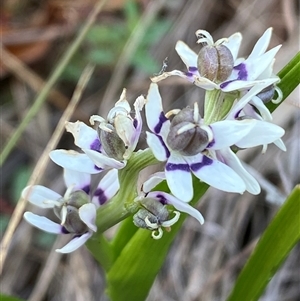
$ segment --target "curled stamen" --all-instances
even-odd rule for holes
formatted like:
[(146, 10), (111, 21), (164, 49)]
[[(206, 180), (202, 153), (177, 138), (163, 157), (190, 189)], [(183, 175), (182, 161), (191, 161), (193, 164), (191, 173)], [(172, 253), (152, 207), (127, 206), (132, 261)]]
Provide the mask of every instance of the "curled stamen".
[(105, 122), (105, 119), (100, 116), (96, 115), (92, 115), (89, 120), (90, 124), (93, 125), (96, 123), (94, 122), (98, 122), (100, 123)]
[(180, 212), (176, 211), (174, 211), (175, 215), (172, 219), (168, 220), (163, 222), (162, 225), (164, 227), (169, 227), (173, 225), (179, 220), (180, 216)]
[(171, 110), (165, 114), (165, 117), (169, 119), (172, 115), (176, 115), (182, 110), (180, 109), (174, 109), (172, 110)]
[[(160, 226), (159, 228), (153, 231), (152, 232), (152, 238), (156, 239), (156, 240), (160, 239), (163, 235), (163, 231)], [(155, 233), (159, 232), (158, 233), (158, 234)]]
[(177, 131), (177, 135), (179, 135), (196, 127), (198, 125), (196, 125), (192, 123), (189, 123), (183, 126)]
[(277, 104), (278, 104), (282, 101), (283, 97), (283, 94), (280, 88), (276, 86), (275, 87), (275, 91), (277, 92), (278, 96), (276, 99), (272, 99), (272, 103)]
[(159, 227), (157, 223), (153, 223), (150, 221), (148, 215), (145, 219), (146, 226), (147, 225), (151, 230), (155, 230), (159, 228)]
[(194, 105), (194, 113), (193, 111), (194, 115), (193, 118), (195, 123), (198, 123), (199, 121), (199, 115), (200, 117), (198, 103), (195, 102)]

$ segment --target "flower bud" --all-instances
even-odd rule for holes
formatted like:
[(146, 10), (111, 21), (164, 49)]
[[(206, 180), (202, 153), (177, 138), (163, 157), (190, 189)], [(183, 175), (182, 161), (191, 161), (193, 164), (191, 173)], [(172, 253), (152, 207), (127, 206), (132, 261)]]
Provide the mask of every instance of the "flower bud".
[(62, 224), (68, 232), (72, 233), (81, 234), (85, 233), (88, 229), (87, 225), (81, 220), (78, 211), (80, 207), (88, 203), (89, 203), (88, 197), (85, 192), (80, 190), (81, 191), (75, 191), (71, 193), (68, 199), (63, 199), (63, 205), (58, 207), (58, 206), (54, 207), (54, 214), (62, 220)]
[(101, 142), (102, 142), (103, 148), (108, 156), (117, 160), (123, 160), (123, 156), (126, 150), (125, 144), (116, 132), (113, 126), (107, 123), (106, 127), (112, 130), (110, 131), (112, 132), (101, 129), (99, 129), (99, 134)]
[(205, 77), (214, 82), (222, 82), (226, 80), (230, 75), (233, 69), (234, 64), (234, 60), (232, 55), (229, 49), (224, 45), (205, 45), (200, 51), (198, 55), (197, 64), (199, 72), (202, 77)]
[[(152, 230), (158, 229), (163, 223), (169, 219), (169, 213), (165, 205), (162, 204), (158, 201), (150, 198), (146, 198), (141, 201), (140, 200), (141, 206), (144, 208), (139, 209), (137, 213), (133, 216), (133, 220), (134, 224), (138, 227), (147, 229)], [(145, 221), (148, 220), (148, 222)], [(152, 224), (152, 226), (149, 225)]]
[(198, 121), (194, 121), (194, 110), (187, 107), (179, 112), (173, 119), (171, 123), (170, 130), (167, 137), (167, 142), (170, 147), (174, 150), (178, 151), (182, 155), (187, 156), (191, 156), (195, 155), (204, 150), (209, 143), (209, 136), (206, 130), (205, 130), (199, 126)]

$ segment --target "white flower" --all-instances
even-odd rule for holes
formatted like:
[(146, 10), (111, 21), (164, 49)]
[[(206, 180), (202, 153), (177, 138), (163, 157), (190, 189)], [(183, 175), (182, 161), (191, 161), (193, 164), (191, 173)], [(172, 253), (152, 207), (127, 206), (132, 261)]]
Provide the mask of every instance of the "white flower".
[(62, 253), (70, 253), (77, 249), (81, 246), (97, 231), (97, 227), (95, 223), (96, 215), (96, 211), (98, 207), (114, 196), (119, 189), (117, 170), (110, 170), (102, 179), (95, 190), (91, 192), (91, 175), (64, 169), (64, 175), (65, 183), (68, 188), (64, 197), (48, 188), (38, 185), (26, 187), (22, 192), (22, 197), (27, 199), (31, 203), (42, 208), (52, 208), (57, 216), (60, 220), (60, 224), (56, 223), (45, 217), (37, 215), (31, 212), (25, 212), (24, 215), (25, 220), (34, 226), (46, 232), (58, 234), (68, 234), (70, 233), (74, 235), (70, 242), (62, 248), (55, 251)]
[[(261, 121), (253, 119), (237, 120), (225, 120), (206, 125), (199, 114), (197, 105), (195, 104), (194, 110), (188, 108), (180, 111), (173, 119), (172, 124), (163, 112), (161, 97), (156, 84), (151, 84), (148, 94), (146, 106), (146, 116), (148, 127), (151, 129), (152, 133), (147, 132), (147, 142), (155, 157), (160, 161), (167, 161), (165, 167), (166, 180), (171, 191), (178, 199), (187, 202), (191, 200), (193, 196), (192, 173), (202, 181), (218, 189), (230, 192), (235, 192), (242, 193), (250, 187), (244, 181), (244, 171), (236, 170), (236, 163), (234, 169), (219, 159), (216, 152), (227, 148), (234, 145), (241, 147), (250, 147), (266, 143), (270, 143), (282, 136), (284, 133), (283, 129), (275, 125), (269, 124), (266, 130), (266, 135), (263, 134), (265, 124)], [(243, 98), (251, 99), (251, 92)], [(257, 193), (260, 191), (250, 189), (250, 193)], [(245, 99), (241, 99), (241, 103), (247, 103)], [(262, 141), (265, 135), (267, 140)], [(173, 110), (172, 112), (178, 112), (178, 110)], [(257, 93), (253, 89), (252, 93)]]
[(269, 85), (279, 82), (279, 78), (273, 74), (274, 57), (282, 45), (279, 45), (266, 52), (267, 48), (269, 44), (272, 32), (272, 28), (268, 28), (255, 45), (251, 53), (247, 59), (237, 58), (238, 53), (242, 39), (242, 36), (239, 32), (232, 35), (227, 39), (221, 39), (214, 43), (210, 34), (203, 30), (199, 30), (195, 33), (199, 38), (198, 43), (204, 43), (209, 46), (225, 46), (231, 53), (233, 61), (233, 67), (228, 77), (220, 82), (215, 80), (211, 80), (204, 74), (200, 74), (199, 68), (198, 55), (192, 50), (182, 41), (177, 42), (175, 49), (185, 64), (188, 71), (184, 72), (177, 70), (166, 72), (156, 77), (151, 78), (154, 83), (173, 75), (179, 76), (184, 78), (198, 86), (207, 90), (220, 89), (225, 92), (229, 92), (239, 90), (246, 90), (259, 83), (269, 83)]
[[(178, 211), (186, 213), (195, 218), (202, 224), (204, 223), (204, 219), (200, 212), (188, 204), (189, 203), (184, 202), (168, 193), (160, 191), (150, 191), (161, 182), (166, 179), (164, 172), (157, 172), (150, 177), (147, 181), (145, 181), (142, 187), (142, 190), (139, 195), (135, 201), (141, 203), (142, 209), (135, 214), (134, 219), (135, 224), (140, 227), (145, 228), (152, 230), (152, 238), (158, 239), (162, 237), (163, 232), (161, 228), (163, 227), (167, 229), (167, 230), (174, 224), (178, 221), (180, 215)], [(165, 207), (165, 205), (172, 205), (177, 211), (172, 212), (175, 214), (173, 218), (170, 218), (168, 210)], [(153, 221), (150, 220), (152, 217)]]
[(53, 161), (64, 168), (93, 174), (101, 172), (103, 170), (112, 168), (121, 169), (126, 166), (126, 163), (135, 149), (138, 142), (142, 127), (142, 120), (140, 112), (145, 104), (145, 100), (143, 96), (138, 97), (134, 103), (135, 113), (135, 118), (130, 117), (131, 109), (126, 97), (126, 92), (125, 88), (119, 100), (109, 112), (106, 120), (100, 116), (93, 115), (90, 119), (91, 124), (99, 123), (96, 129), (91, 128), (82, 122), (78, 121), (74, 123), (70, 122), (66, 122), (66, 130), (72, 134), (76, 145), (81, 148), (84, 154), (73, 151), (61, 150), (55, 150), (50, 153), (50, 156)]

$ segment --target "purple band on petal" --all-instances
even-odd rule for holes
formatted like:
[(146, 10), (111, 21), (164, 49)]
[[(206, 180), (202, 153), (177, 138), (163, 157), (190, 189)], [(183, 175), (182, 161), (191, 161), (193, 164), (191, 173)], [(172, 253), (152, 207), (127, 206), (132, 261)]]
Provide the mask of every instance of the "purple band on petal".
[(165, 150), (166, 157), (169, 158), (170, 156), (170, 152), (168, 148), (166, 146), (161, 136), (157, 135), (157, 136)]
[(206, 148), (210, 148), (211, 147), (215, 144), (215, 140), (213, 139), (207, 146)]
[(246, 68), (246, 64), (242, 63), (238, 65), (233, 68), (234, 69), (239, 71), (238, 74), (238, 76), (237, 80), (247, 80), (248, 77), (248, 73)]
[(233, 68), (233, 69), (238, 70), (238, 77), (236, 79), (224, 82), (221, 85), (220, 83), (220, 88), (223, 89), (228, 86), (231, 82), (238, 80), (247, 80), (248, 78), (248, 73), (246, 67), (247, 66), (243, 63), (241, 63)]
[(168, 204), (167, 199), (162, 195), (159, 194), (156, 196), (161, 204), (166, 205)]
[(101, 145), (101, 143), (99, 139), (95, 139), (91, 145), (90, 144), (90, 149), (98, 152), (102, 152), (100, 151)]
[(90, 185), (87, 185), (82, 188), (80, 189), (82, 190), (87, 194), (89, 195), (90, 191)]
[(133, 125), (136, 130), (138, 124), (138, 120), (135, 118), (133, 121)]
[(166, 168), (167, 171), (174, 171), (178, 170), (185, 171), (189, 172), (190, 170), (190, 168), (188, 164), (181, 164), (167, 163), (165, 168)]
[(61, 229), (62, 234), (69, 234), (70, 233), (63, 225)]
[(198, 72), (198, 68), (196, 67), (191, 66), (191, 67), (188, 68), (188, 71), (192, 73), (197, 72)]
[(106, 197), (105, 192), (101, 189), (97, 189), (94, 194), (94, 196), (98, 197), (98, 201), (100, 205), (102, 205), (106, 202), (108, 198)]
[(190, 166), (192, 171), (196, 171), (195, 172), (201, 169), (202, 167), (210, 165), (213, 163), (213, 160), (206, 156), (203, 156), (203, 158), (202, 162), (196, 163), (195, 163)]
[(165, 116), (163, 112), (161, 112), (159, 117), (159, 121), (157, 125), (155, 126), (154, 131), (157, 134), (159, 134), (161, 130), (163, 123), (167, 121), (168, 120)]
[(94, 168), (98, 171), (102, 171), (104, 169), (99, 167), (95, 165), (94, 165)]

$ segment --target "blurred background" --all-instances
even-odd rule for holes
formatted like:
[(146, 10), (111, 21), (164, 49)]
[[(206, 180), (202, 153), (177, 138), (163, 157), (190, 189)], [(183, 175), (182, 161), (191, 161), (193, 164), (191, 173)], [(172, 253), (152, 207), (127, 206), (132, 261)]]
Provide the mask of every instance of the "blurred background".
[[(123, 87), (127, 87), (127, 99), (132, 103), (140, 94), (146, 94), (150, 83), (149, 77), (161, 70), (164, 59), (168, 57), (168, 70), (186, 70), (174, 49), (176, 41), (182, 40), (198, 53), (199, 46), (196, 42), (195, 30), (202, 29), (209, 31), (216, 40), (238, 31), (244, 36), (239, 56), (247, 56), (257, 40), (269, 26), (274, 28), (270, 48), (279, 44), (283, 45), (277, 56), (274, 71), (278, 72), (299, 51), (299, 2), (295, 0), (267, 0), (263, 1), (233, 0), (188, 0), (158, 1), (144, 0), (136, 1), (110, 0), (97, 17), (90, 30), (53, 88), (46, 101), (28, 127), (1, 169), (0, 223), (2, 237), (15, 209), (21, 193), (51, 136), (74, 91), (79, 78), (88, 62), (96, 65), (95, 70), (70, 121), (82, 120), (87, 123), (90, 115), (100, 113), (103, 117), (120, 97)], [(274, 113), (274, 122), (287, 130), (283, 140), (288, 150), (284, 153), (273, 145), (269, 146), (266, 154), (262, 155), (260, 148), (239, 152), (239, 156), (246, 162), (250, 171), (258, 180), (262, 188), (260, 196), (227, 194), (210, 188), (198, 206), (207, 221), (202, 227), (193, 218), (188, 218), (171, 248), (168, 257), (151, 290), (147, 301), (169, 301), (224, 300), (229, 293), (237, 276), (253, 249), (259, 237), (289, 193), (300, 180), (299, 139), (300, 117), (298, 88)], [(43, 85), (52, 73), (59, 60), (74, 40), (96, 4), (97, 0), (2, 0), (0, 16), (1, 24), (1, 58), (0, 67), (1, 119), (0, 136), (2, 148), (23, 119)], [(11, 240), (1, 279), (1, 292), (21, 297), (31, 301), (92, 300), (106, 301), (104, 274), (84, 246), (70, 255), (59, 255), (53, 251), (64, 244), (63, 240), (38, 230), (21, 221)], [(300, 276), (299, 272), (300, 250), (299, 244), (294, 249), (271, 282), (260, 300), (267, 301), (300, 301)], [(182, 107), (197, 101), (201, 102), (203, 95), (200, 89), (178, 78), (173, 77), (159, 83), (165, 110)], [(61, 169), (50, 161), (38, 182), (62, 194), (64, 189)], [(75, 149), (71, 135), (64, 132), (56, 148)], [(141, 137), (140, 146), (145, 147), (145, 128)], [(114, 228), (106, 234), (113, 235)]]

